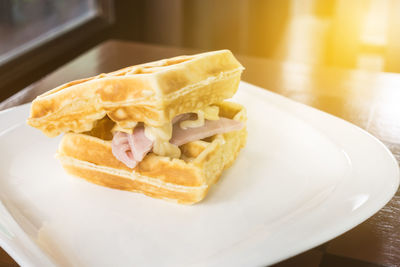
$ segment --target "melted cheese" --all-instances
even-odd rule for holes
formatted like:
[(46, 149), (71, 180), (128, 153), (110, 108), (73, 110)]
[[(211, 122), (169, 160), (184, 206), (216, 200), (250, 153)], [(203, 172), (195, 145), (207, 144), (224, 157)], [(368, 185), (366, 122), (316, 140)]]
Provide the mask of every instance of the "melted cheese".
[(210, 120), (218, 120), (219, 118), (218, 113), (219, 115), (219, 107), (215, 106), (208, 106), (203, 109), (204, 110), (199, 110), (196, 112), (194, 112), (198, 115), (196, 120), (188, 120), (180, 122), (180, 127), (185, 130), (185, 129), (190, 128), (195, 128), (200, 127), (204, 125), (205, 119)]
[(180, 122), (180, 127), (183, 129), (200, 127), (204, 125), (204, 112), (201, 110), (200, 110), (196, 112), (197, 114), (197, 119), (195, 120), (188, 120)]
[(179, 158), (181, 154), (179, 147), (168, 142), (172, 136), (172, 123), (168, 123), (161, 127), (152, 127), (145, 124), (145, 133), (146, 137), (153, 141), (154, 141), (153, 148), (153, 152), (161, 156), (167, 156), (175, 158)]
[(204, 110), (204, 115), (205, 119), (210, 120), (218, 120), (219, 118), (219, 107), (217, 106), (207, 106)]
[[(160, 127), (155, 127), (144, 125), (146, 137), (153, 141), (153, 152), (158, 155), (162, 156), (166, 156), (175, 158), (179, 158), (181, 155), (181, 151), (178, 146), (169, 143), (170, 138), (171, 140), (173, 127), (172, 123), (168, 123)], [(219, 120), (219, 108), (216, 106), (208, 106), (201, 110), (196, 111), (197, 116), (197, 120), (189, 120), (181, 122), (180, 125), (183, 129), (190, 128), (200, 127), (204, 125), (205, 119), (210, 120)], [(111, 132), (119, 131), (131, 134), (133, 133), (133, 130), (136, 124), (131, 128), (128, 129), (117, 124), (112, 128)]]
[(117, 131), (124, 132), (130, 134), (134, 133), (133, 132), (133, 129), (136, 127), (137, 123), (136, 123), (131, 127), (133, 128), (125, 128), (119, 125), (120, 124), (115, 124), (113, 128), (111, 130), (112, 134), (113, 133)]
[(161, 156), (166, 156), (174, 158), (179, 158), (181, 155), (181, 151), (178, 146), (172, 144), (167, 140), (156, 139), (153, 144), (153, 152)]

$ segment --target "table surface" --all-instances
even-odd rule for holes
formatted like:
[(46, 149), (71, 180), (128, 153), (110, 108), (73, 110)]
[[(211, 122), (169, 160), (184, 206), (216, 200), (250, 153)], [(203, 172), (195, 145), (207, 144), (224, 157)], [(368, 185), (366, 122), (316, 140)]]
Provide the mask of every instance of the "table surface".
[[(280, 62), (238, 55), (236, 56), (246, 69), (242, 77), (246, 81), (347, 120), (371, 133), (383, 142), (400, 162), (400, 74), (384, 73), (326, 67), (314, 65), (307, 65), (290, 62)], [(392, 200), (376, 214), (363, 223), (344, 234), (320, 246), (277, 264), (276, 266), (370, 266), (400, 266), (400, 191), (398, 191)], [(41, 80), (8, 99), (0, 103), (0, 110), (28, 102), (38, 95), (65, 82), (115, 70), (127, 66), (173, 56), (200, 52), (188, 49), (111, 40), (101, 44), (60, 68)], [(16, 263), (0, 248), (0, 266), (16, 266)]]

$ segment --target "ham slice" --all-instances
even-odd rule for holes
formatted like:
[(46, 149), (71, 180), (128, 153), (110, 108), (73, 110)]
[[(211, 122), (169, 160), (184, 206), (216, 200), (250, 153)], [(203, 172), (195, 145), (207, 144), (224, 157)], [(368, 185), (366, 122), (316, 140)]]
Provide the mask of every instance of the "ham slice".
[[(225, 118), (221, 118), (218, 120), (206, 120), (203, 126), (192, 128), (182, 129), (180, 126), (180, 122), (193, 117), (193, 113), (179, 115), (173, 119), (173, 124), (174, 122), (172, 136), (170, 143), (179, 146), (194, 141), (203, 139), (217, 134), (221, 134), (242, 129), (245, 125), (241, 122)], [(130, 168), (134, 168), (151, 150), (153, 146), (153, 141), (147, 138), (145, 134), (144, 127), (141, 125), (134, 128), (133, 134), (121, 132), (116, 132), (112, 141), (112, 152), (115, 157)]]
[(137, 126), (139, 127), (135, 127), (133, 134), (127, 134), (128, 136), (128, 140), (131, 151), (135, 160), (138, 162), (142, 161), (145, 156), (151, 150), (153, 146), (153, 141), (147, 138), (144, 132), (144, 127), (142, 126)]
[(174, 144), (178, 146), (194, 141), (203, 139), (214, 135), (219, 134), (225, 133), (242, 129), (244, 125), (242, 122), (237, 121), (221, 117), (219, 120), (205, 120), (204, 125), (200, 127), (183, 129), (180, 127), (179, 123), (174, 124), (172, 137), (170, 143)]
[(144, 133), (144, 126), (138, 126), (134, 128), (133, 134), (129, 134), (124, 132), (116, 132), (113, 138), (112, 143), (112, 152), (115, 157), (126, 165), (130, 168), (134, 168), (140, 161), (142, 161), (146, 154), (151, 150), (154, 142), (147, 138)]
[(116, 132), (114, 135), (112, 142), (112, 152), (115, 157), (120, 161), (126, 165), (131, 168), (135, 167), (137, 163), (134, 159), (129, 144), (128, 138), (128, 134), (123, 132)]
[(181, 114), (174, 117), (172, 121), (172, 124), (176, 124), (178, 122), (185, 121), (183, 120), (195, 119), (194, 116), (196, 116), (195, 113), (183, 113), (185, 114)]

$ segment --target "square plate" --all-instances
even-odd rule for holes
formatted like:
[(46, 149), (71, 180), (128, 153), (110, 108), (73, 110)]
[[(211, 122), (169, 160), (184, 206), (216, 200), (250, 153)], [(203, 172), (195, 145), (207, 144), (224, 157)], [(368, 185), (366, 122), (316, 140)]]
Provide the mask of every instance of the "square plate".
[(21, 265), (46, 266), (59, 265), (104, 266), (256, 266), (272, 264), (328, 241), (364, 221), (385, 205), (396, 192), (399, 182), (399, 172), (397, 162), (383, 144), (366, 132), (343, 120), (249, 84), (242, 82), (234, 100), (243, 104), (248, 110), (248, 143), (232, 167), (224, 172), (219, 182), (213, 186), (205, 200), (198, 204), (190, 206), (179, 205), (133, 193), (105, 188), (67, 175), (54, 157), (60, 138), (47, 138), (41, 132), (26, 125), (29, 109), (27, 105), (0, 112), (0, 245)]

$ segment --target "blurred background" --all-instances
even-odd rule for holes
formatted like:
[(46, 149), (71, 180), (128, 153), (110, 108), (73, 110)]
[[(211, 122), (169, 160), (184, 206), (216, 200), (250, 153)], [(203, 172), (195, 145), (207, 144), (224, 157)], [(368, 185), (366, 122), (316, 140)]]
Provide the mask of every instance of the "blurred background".
[(316, 65), (372, 71), (400, 72), (400, 1), (396, 0), (133, 0), (129, 1), (117, 0), (0, 0), (0, 94), (0, 100), (4, 99), (32, 83), (75, 57), (105, 40), (117, 39), (207, 50), (229, 48), (235, 53), (279, 61), (289, 61), (301, 64)]

